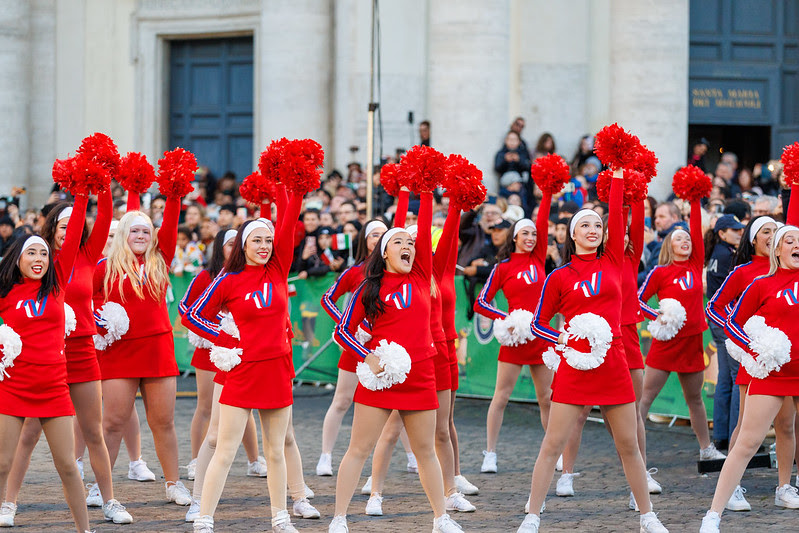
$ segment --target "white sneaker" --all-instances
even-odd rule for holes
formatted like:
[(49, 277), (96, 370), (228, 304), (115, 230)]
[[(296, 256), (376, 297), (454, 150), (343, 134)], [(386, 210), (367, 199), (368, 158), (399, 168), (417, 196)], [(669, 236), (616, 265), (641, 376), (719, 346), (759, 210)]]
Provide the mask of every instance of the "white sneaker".
[(0, 527), (14, 527), (14, 520), (17, 508), (17, 505), (11, 502), (4, 501), (0, 506)]
[(200, 515), (200, 501), (193, 498), (188, 511), (187, 511), (185, 519), (186, 522), (194, 522)]
[(86, 499), (86, 503), (87, 507), (103, 507), (103, 499), (98, 484), (94, 483), (95, 484), (87, 484), (86, 487), (88, 490), (88, 495)]
[(208, 515), (198, 516), (194, 521), (193, 526), (193, 533), (214, 533), (214, 520), (212, 516)]
[(579, 473), (570, 473), (564, 472), (560, 477), (557, 482), (556, 487), (556, 496), (567, 497), (574, 496), (573, 478), (581, 476)]
[(255, 462), (248, 462), (248, 467), (246, 475), (250, 477), (267, 477), (267, 466), (265, 458), (261, 456), (258, 456)]
[(479, 493), (479, 489), (474, 485), (467, 480), (463, 475), (458, 475), (453, 479), (455, 479), (456, 489), (461, 493), (465, 495), (476, 495)]
[(195, 458), (191, 460), (189, 464), (183, 467), (187, 469), (187, 479), (192, 481), (195, 480), (197, 459)]
[(445, 511), (468, 512), (474, 512), (477, 508), (467, 500), (462, 493), (456, 492), (446, 498), (445, 505)]
[(639, 512), (639, 508), (634, 496), (634, 495), (631, 491), (628, 506), (629, 509), (634, 511)]
[(789, 484), (787, 484), (777, 488), (775, 494), (775, 506), (791, 509), (799, 509), (799, 489)]
[(651, 511), (640, 516), (640, 533), (669, 533), (667, 528), (661, 523), (654, 512)]
[(141, 456), (138, 460), (129, 462), (129, 467), (128, 478), (132, 480), (144, 482), (149, 481), (155, 481), (156, 477), (154, 473), (148, 468), (146, 462), (141, 459)]
[(84, 478), (84, 469), (83, 458), (76, 458), (76, 462), (80, 475), (82, 481)]
[(332, 465), (332, 454), (326, 453), (321, 453), (318, 463), (316, 467), (316, 472), (317, 476), (333, 476)]
[[(529, 514), (530, 502), (530, 498), (528, 495), (528, 499), (525, 505), (524, 510), (525, 514)], [(546, 504), (545, 500), (542, 504), (540, 511), (541, 515), (546, 509)]]
[(540, 524), (540, 517), (536, 515), (531, 514), (527, 514), (523, 522), (517, 530), (517, 533), (538, 533)]
[(282, 510), (277, 513), (277, 515), (271, 519), (272, 529), (272, 533), (298, 533), (297, 529), (293, 525), (289, 514), (287, 510)]
[(126, 511), (126, 508), (115, 499), (111, 499), (101, 506), (105, 521), (111, 521), (116, 524), (129, 524), (133, 522), (132, 516)]
[(383, 499), (381, 495), (375, 494), (370, 496), (365, 508), (365, 514), (371, 516), (383, 516), (382, 503)]
[(346, 515), (336, 515), (333, 519), (329, 525), (328, 533), (349, 533), (348, 525), (347, 524)]
[(703, 449), (700, 449), (700, 461), (715, 460), (725, 459), (726, 455), (716, 449), (715, 445), (712, 442), (709, 446)]
[(311, 505), (308, 499), (303, 498), (299, 500), (294, 501), (293, 506), (293, 512), (294, 516), (299, 517), (306, 519), (316, 519), (320, 518), (320, 513), (315, 507)]
[(724, 508), (731, 511), (751, 511), (751, 506), (745, 498), (746, 489), (738, 485)]
[(657, 468), (654, 467), (649, 469), (646, 473), (649, 494), (658, 494), (662, 493), (662, 487), (660, 483), (655, 480), (652, 476), (658, 472)]
[(367, 479), (366, 483), (362, 486), (361, 490), (361, 494), (363, 494), (370, 495), (372, 491), (372, 478), (370, 475)]
[(484, 457), (483, 462), (481, 466), (481, 473), (497, 473), (497, 454), (494, 452), (489, 452), (484, 450), (483, 453)]
[(720, 522), (721, 518), (719, 514), (712, 511), (708, 511), (704, 518), (703, 516), (702, 523), (700, 529), (700, 533), (719, 533)]
[(418, 466), (417, 461), (414, 454), (412, 452), (407, 454), (407, 463), (406, 468), (409, 473), (418, 473)]
[(447, 514), (446, 513), (434, 519), (432, 533), (458, 533), (463, 532), (463, 528)]
[(193, 500), (191, 494), (181, 481), (169, 482), (165, 483), (166, 495), (167, 500), (181, 506), (189, 506)]
[(309, 488), (307, 484), (304, 484), (304, 495), (306, 499), (312, 499), (316, 496), (313, 490)]
[(563, 471), (563, 457), (564, 456), (560, 455), (556, 463), (555, 470), (561, 472)]

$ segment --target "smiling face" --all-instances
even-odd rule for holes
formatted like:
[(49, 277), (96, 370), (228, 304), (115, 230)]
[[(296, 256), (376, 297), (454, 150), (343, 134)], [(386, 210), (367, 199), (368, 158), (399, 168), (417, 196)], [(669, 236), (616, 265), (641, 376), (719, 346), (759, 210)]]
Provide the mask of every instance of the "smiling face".
[(776, 223), (767, 223), (756, 234), (754, 242), (755, 255), (763, 257), (768, 257), (774, 235), (777, 229)]
[(390, 237), (384, 252), (383, 257), (386, 262), (386, 270), (393, 273), (408, 274), (411, 270), (416, 252), (413, 239), (409, 233), (403, 231), (395, 234)]
[(535, 248), (537, 241), (537, 232), (536, 228), (527, 226), (518, 231), (516, 236), (514, 239), (516, 253), (530, 253)]
[(799, 231), (793, 230), (787, 232), (779, 244), (779, 248), (777, 252), (780, 267), (792, 270), (799, 270)]
[(54, 236), (54, 246), (56, 250), (60, 250), (63, 244), (66, 234), (66, 229), (70, 218), (65, 218), (58, 221), (56, 225), (56, 228)]
[(603, 238), (603, 227), (602, 220), (598, 216), (585, 216), (578, 221), (574, 231), (573, 238), (575, 242), (577, 254), (581, 254), (592, 253), (596, 251), (602, 242)]
[(268, 262), (271, 256), (273, 247), (273, 234), (269, 229), (261, 227), (252, 231), (247, 237), (244, 251), (247, 265), (258, 265), (263, 266)]
[(41, 244), (33, 244), (24, 250), (20, 256), (19, 261), (19, 267), (23, 277), (38, 280), (42, 279), (47, 272), (49, 261), (49, 253), (46, 247)]
[(679, 231), (671, 235), (671, 249), (675, 260), (680, 261), (687, 260), (690, 256), (692, 249), (692, 242), (690, 236), (686, 233), (682, 231)]
[(152, 233), (149, 226), (137, 225), (130, 228), (127, 240), (128, 245), (133, 253), (136, 255), (143, 255), (146, 251), (152, 239)]

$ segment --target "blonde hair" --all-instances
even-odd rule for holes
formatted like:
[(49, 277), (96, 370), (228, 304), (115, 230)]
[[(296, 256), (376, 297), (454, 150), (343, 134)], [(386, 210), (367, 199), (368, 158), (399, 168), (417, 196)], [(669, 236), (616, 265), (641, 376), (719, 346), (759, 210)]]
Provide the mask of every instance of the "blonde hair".
[[(781, 243), (789, 233), (787, 230), (780, 238), (779, 242), (773, 242), (769, 251), (769, 260), (770, 266), (768, 274), (769, 276), (774, 274), (780, 266), (779, 257), (779, 250)], [(796, 230), (789, 230), (794, 231)]]
[[(658, 263), (660, 265), (672, 265), (675, 259), (671, 244), (672, 237), (676, 230), (672, 230), (664, 237), (659, 254)], [(685, 230), (681, 228), (677, 228), (684, 232)], [(690, 239), (690, 233), (689, 236)]]
[[(115, 234), (112, 240), (108, 254), (104, 282), (104, 293), (106, 302), (113, 283), (117, 284), (123, 303), (124, 301), (123, 282), (126, 274), (134, 291), (140, 299), (144, 299), (144, 289), (146, 285), (147, 293), (154, 299), (159, 300), (165, 297), (166, 291), (169, 281), (169, 267), (164, 260), (158, 248), (158, 239), (150, 218), (144, 213), (140, 211), (130, 211), (121, 218)], [(144, 255), (143, 270), (140, 271), (139, 262), (127, 242), (133, 221), (138, 217), (146, 218), (152, 237)], [(139, 279), (142, 272), (144, 273), (143, 279)]]

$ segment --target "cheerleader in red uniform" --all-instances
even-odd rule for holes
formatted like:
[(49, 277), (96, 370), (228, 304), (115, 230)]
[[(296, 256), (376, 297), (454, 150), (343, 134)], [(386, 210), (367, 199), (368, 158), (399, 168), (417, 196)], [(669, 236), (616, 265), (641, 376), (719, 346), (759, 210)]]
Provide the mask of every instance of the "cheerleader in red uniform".
[[(627, 480), (639, 503), (641, 532), (667, 532), (651, 509), (644, 464), (637, 446), (635, 396), (621, 337), (621, 282), (624, 258), (623, 181), (619, 170), (611, 180), (607, 244), (603, 244), (603, 222), (595, 211), (584, 209), (577, 212), (571, 219), (565, 250), (564, 265), (552, 272), (546, 279), (534, 318), (533, 331), (537, 336), (557, 345), (557, 352), (550, 347), (544, 355), (545, 364), (557, 368), (552, 385), (551, 405), (547, 428), (533, 472), (529, 513), (518, 530), (519, 533), (536, 533), (539, 529), (541, 508), (553, 476), (556, 462), (586, 405), (601, 405), (606, 422), (610, 424), (617, 451), (621, 459)], [(557, 312), (564, 316), (565, 333), (553, 330), (548, 323)]]
[[(294, 225), (302, 206), (302, 195), (293, 192), (279, 231), (276, 237), (271, 222), (261, 219), (248, 221), (240, 229), (223, 273), (219, 274), (184, 316), (183, 323), (192, 331), (221, 348), (229, 368), (219, 400), (219, 422), (216, 448), (206, 472), (200, 504), (200, 515), (194, 522), (194, 531), (213, 532), (213, 518), (226, 478), (242, 437), (251, 409), (258, 409), (264, 434), (264, 445), (269, 474), (267, 479), (272, 510), (272, 531), (288, 532), (295, 531), (286, 508), (286, 493), (287, 479), (284, 446), (291, 415), (293, 368), (291, 349), (286, 326), (288, 296), (287, 279), (292, 257)], [(223, 310), (229, 311), (238, 328), (240, 340), (223, 330), (217, 314)]]
[[(337, 339), (358, 354), (374, 374), (382, 373), (381, 358), (375, 354), (390, 342), (399, 345), (410, 357), (410, 369), (404, 381), (385, 389), (371, 390), (358, 383), (354, 399), (356, 404), (349, 447), (339, 467), (336, 495), (335, 516), (328, 529), (332, 533), (348, 532), (346, 513), (365, 461), (372, 450), (392, 410), (399, 410), (417, 460), (421, 481), (434, 512), (434, 532), (457, 532), (463, 530), (446, 514), (441, 469), (435, 454), (434, 436), (438, 404), (435, 379), (435, 349), (430, 329), (432, 262), (431, 243), (432, 193), (422, 192), (420, 203), (418, 236), (415, 246), (407, 230), (394, 228), (386, 232), (367, 261), (364, 271), (365, 281), (353, 296), (335, 332)], [(356, 338), (356, 331), (364, 318), (371, 324), (371, 339), (364, 344)]]
[[(738, 437), (723, 465), (710, 509), (702, 520), (701, 533), (718, 533), (721, 514), (739, 483), (749, 461), (755, 454), (786, 398), (790, 398), (799, 409), (799, 331), (796, 327), (796, 308), (799, 295), (799, 227), (787, 225), (776, 231), (770, 256), (769, 275), (754, 280), (744, 292), (727, 319), (726, 331), (736, 357), (752, 377), (747, 391), (748, 397)], [(798, 497), (797, 489), (788, 483), (776, 488), (775, 503), (779, 504), (789, 492), (792, 500)]]
[(73, 417), (75, 411), (71, 400), (64, 347), (66, 290), (80, 246), (88, 197), (78, 194), (56, 261), (47, 242), (37, 235), (18, 240), (8, 249), (0, 265), (0, 317), (3, 321), (0, 336), (3, 357), (0, 361), (0, 488), (3, 503), (0, 525), (13, 526), (15, 504), (5, 501), (6, 484), (25, 417), (38, 418), (44, 431), (57, 470), (62, 482), (65, 497), (79, 533), (90, 530), (81, 477), (74, 458)]
[[(653, 322), (648, 326), (653, 338), (647, 357), (643, 391), (640, 403), (640, 412), (643, 419), (647, 418), (650, 407), (661, 390), (671, 372), (677, 372), (690, 415), (691, 425), (700, 445), (700, 460), (724, 459), (725, 455), (718, 451), (710, 440), (705, 407), (702, 397), (705, 364), (702, 333), (707, 327), (703, 311), (703, 289), (702, 276), (704, 257), (704, 247), (701, 222), (701, 208), (699, 199), (691, 200), (690, 234), (681, 228), (675, 229), (664, 238), (659, 259), (659, 265), (652, 270), (639, 290), (639, 300), (643, 311)], [(660, 310), (655, 312), (646, 302), (654, 295), (658, 295)]]

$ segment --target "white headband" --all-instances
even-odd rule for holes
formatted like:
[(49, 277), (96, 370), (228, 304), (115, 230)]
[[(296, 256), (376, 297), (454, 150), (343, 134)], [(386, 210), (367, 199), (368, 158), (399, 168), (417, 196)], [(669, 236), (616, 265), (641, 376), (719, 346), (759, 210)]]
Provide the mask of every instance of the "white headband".
[(228, 242), (233, 239), (235, 238), (238, 233), (237, 231), (238, 230), (230, 229), (226, 231), (223, 241), (223, 246)]
[(408, 233), (407, 229), (401, 228), (390, 228), (387, 232), (383, 234), (382, 238), (381, 247), (381, 255), (384, 254), (389, 241), (393, 236), (399, 233)]
[(595, 216), (601, 221), (602, 219), (596, 211), (589, 209), (582, 209), (572, 216), (570, 224), (570, 234), (573, 239), (576, 225), (579, 220), (588, 216)]
[(418, 233), (418, 225), (413, 224), (415, 225), (411, 225), (404, 229), (413, 237), (416, 234)]
[(535, 228), (533, 221), (527, 218), (521, 218), (516, 224), (513, 233), (514, 240), (520, 230), (524, 228), (529, 227)]
[(151, 225), (150, 221), (146, 217), (142, 215), (135, 215), (129, 227), (132, 228), (138, 226), (143, 226), (150, 227)]
[(750, 232), (749, 239), (753, 245), (757, 234), (765, 225), (769, 223), (773, 223), (777, 225), (776, 221), (772, 218), (768, 216), (763, 216), (756, 219), (752, 224), (750, 228)]
[(57, 222), (58, 222), (66, 218), (68, 218), (72, 215), (73, 209), (71, 206), (64, 209), (58, 214), (57, 218)]
[(248, 237), (255, 229), (262, 228), (269, 230), (273, 235), (274, 233), (273, 226), (271, 226), (271, 223), (267, 224), (267, 219), (259, 218), (254, 220), (249, 224), (242, 230), (242, 249), (246, 248), (245, 247), (246, 241)]
[(49, 247), (45, 240), (41, 236), (33, 235), (28, 237), (21, 248), (20, 255), (17, 261), (17, 265), (19, 265), (19, 261), (22, 255), (26, 249), (36, 244), (42, 244), (49, 253)]
[(117, 229), (119, 224), (119, 221), (117, 220), (112, 220), (110, 224), (109, 231), (113, 231)]
[(681, 228), (677, 227), (679, 228), (674, 229), (671, 233), (672, 238), (678, 233), (683, 233), (690, 238), (690, 234), (685, 230)]
[(787, 232), (792, 231), (799, 231), (799, 227), (791, 225), (784, 225), (778, 229), (772, 242), (773, 242), (772, 248), (776, 251), (774, 252), (777, 253), (776, 248), (779, 243), (780, 239), (782, 239)]
[(378, 228), (382, 228), (386, 232), (388, 228), (384, 222), (377, 220), (373, 220), (367, 224), (364, 233), (365, 236), (367, 236), (373, 231)]

